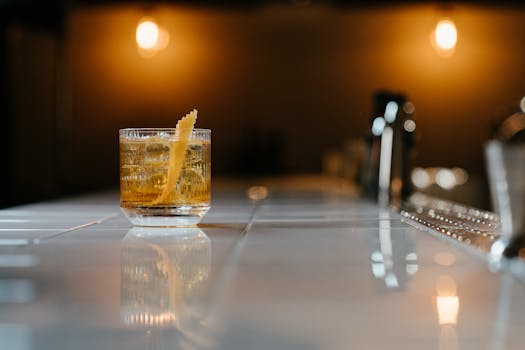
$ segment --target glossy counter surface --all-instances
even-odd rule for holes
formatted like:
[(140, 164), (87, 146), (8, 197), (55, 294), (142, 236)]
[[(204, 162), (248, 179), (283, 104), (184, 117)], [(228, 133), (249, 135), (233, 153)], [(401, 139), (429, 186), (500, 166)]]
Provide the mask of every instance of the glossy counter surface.
[(118, 209), (118, 193), (110, 193), (24, 206), (0, 211), (0, 349), (319, 349), (522, 349), (525, 342), (525, 286), (510, 275), (490, 272), (484, 260), (448, 240), (442, 239), (404, 221), (405, 217), (379, 208), (373, 203), (333, 192), (313, 191), (274, 191), (269, 198), (258, 202), (247, 199), (242, 189), (215, 192), (212, 209), (198, 229), (160, 229), (132, 228)]

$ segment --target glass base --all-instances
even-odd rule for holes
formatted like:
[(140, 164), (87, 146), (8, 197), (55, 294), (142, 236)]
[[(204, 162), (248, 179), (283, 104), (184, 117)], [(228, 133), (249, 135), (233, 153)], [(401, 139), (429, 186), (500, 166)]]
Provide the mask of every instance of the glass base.
[(157, 227), (179, 227), (195, 225), (200, 222), (209, 209), (209, 205), (203, 206), (188, 206), (166, 207), (149, 207), (121, 208), (124, 213), (131, 223), (136, 226)]

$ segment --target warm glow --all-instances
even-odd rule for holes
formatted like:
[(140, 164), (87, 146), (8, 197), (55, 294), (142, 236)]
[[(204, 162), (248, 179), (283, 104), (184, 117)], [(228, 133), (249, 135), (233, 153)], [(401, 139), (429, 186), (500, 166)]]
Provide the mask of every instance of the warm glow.
[[(411, 173), (411, 180), (414, 185), (419, 188), (425, 188), (431, 185), (435, 184), (446, 190), (451, 190), (457, 186), (464, 185), (468, 180), (468, 175), (467, 171), (461, 168), (443, 168), (433, 167), (425, 168), (415, 167)], [(407, 129), (407, 125), (405, 125), (405, 130), (410, 131), (410, 129)], [(415, 131), (415, 124), (414, 129)]]
[(407, 101), (403, 106), (403, 111), (408, 114), (413, 114), (415, 110), (415, 107), (413, 103), (409, 101)]
[(459, 342), (457, 333), (453, 325), (441, 325), (441, 330), (440, 330), (438, 350), (460, 350)]
[(449, 276), (440, 276), (437, 281), (436, 284), (437, 295), (436, 300), (439, 323), (441, 325), (450, 324), (448, 325), (453, 325), (457, 323), (457, 318), (459, 310), (459, 298), (457, 294), (457, 288), (455, 280)]
[(459, 307), (459, 298), (456, 296), (437, 296), (437, 305), (439, 321), (439, 325), (448, 324), (457, 324), (457, 319)]
[(268, 188), (264, 186), (251, 186), (247, 191), (247, 195), (249, 199), (254, 200), (262, 200), (267, 198), (269, 194)]
[(457, 30), (455, 24), (450, 20), (446, 19), (438, 22), (434, 32), (433, 39), (436, 45), (439, 50), (447, 51), (451, 51), (456, 46), (457, 40)]
[(414, 185), (415, 186), (422, 189), (427, 187), (431, 185), (432, 181), (432, 180), (428, 173), (425, 169), (421, 168), (414, 168), (411, 174), (411, 180)]
[(166, 48), (169, 42), (169, 33), (163, 28), (159, 26), (153, 18), (149, 17), (145, 17), (139, 21), (136, 31), (136, 40), (139, 51), (140, 54), (145, 57), (151, 57), (157, 52)]
[(466, 170), (461, 168), (457, 168), (457, 167), (452, 169), (453, 175), (454, 173), (456, 185), (464, 185), (468, 180), (468, 174)]
[(437, 171), (435, 181), (437, 185), (446, 190), (450, 190), (454, 188), (456, 185), (456, 178), (454, 174), (450, 169), (445, 168), (441, 168)]
[(137, 27), (136, 33), (136, 37), (137, 45), (141, 48), (145, 50), (153, 49), (157, 44), (159, 40), (159, 27), (154, 21), (150, 20), (146, 20), (139, 23)]
[(456, 259), (455, 255), (451, 253), (447, 252), (438, 252), (438, 253), (434, 255), (434, 261), (438, 264), (442, 266), (451, 266), (455, 263)]

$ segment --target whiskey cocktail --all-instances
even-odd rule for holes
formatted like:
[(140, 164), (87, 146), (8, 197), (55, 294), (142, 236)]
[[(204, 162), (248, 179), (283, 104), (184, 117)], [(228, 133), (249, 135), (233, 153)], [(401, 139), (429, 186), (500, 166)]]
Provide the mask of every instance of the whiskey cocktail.
[(163, 129), (121, 129), (119, 134), (120, 144), (120, 206), (126, 215), (134, 225), (143, 226), (185, 226), (197, 224), (209, 209), (210, 203), (211, 131), (206, 129), (192, 129), (185, 139), (180, 130), (176, 128), (167, 128)]

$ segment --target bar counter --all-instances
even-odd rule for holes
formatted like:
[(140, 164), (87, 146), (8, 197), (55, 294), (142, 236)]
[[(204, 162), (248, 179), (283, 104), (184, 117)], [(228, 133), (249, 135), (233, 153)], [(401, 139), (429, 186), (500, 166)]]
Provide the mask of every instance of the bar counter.
[(0, 210), (0, 349), (44, 349), (295, 349), (299, 350), (330, 349), (522, 349), (525, 341), (525, 288), (521, 281), (507, 272), (490, 272), (484, 255), (416, 220), (411, 213), (397, 213), (341, 190), (319, 188), (252, 187), (248, 195), (244, 186), (220, 186), (214, 188), (212, 208), (197, 228), (133, 228), (120, 211), (117, 192), (106, 192)]

